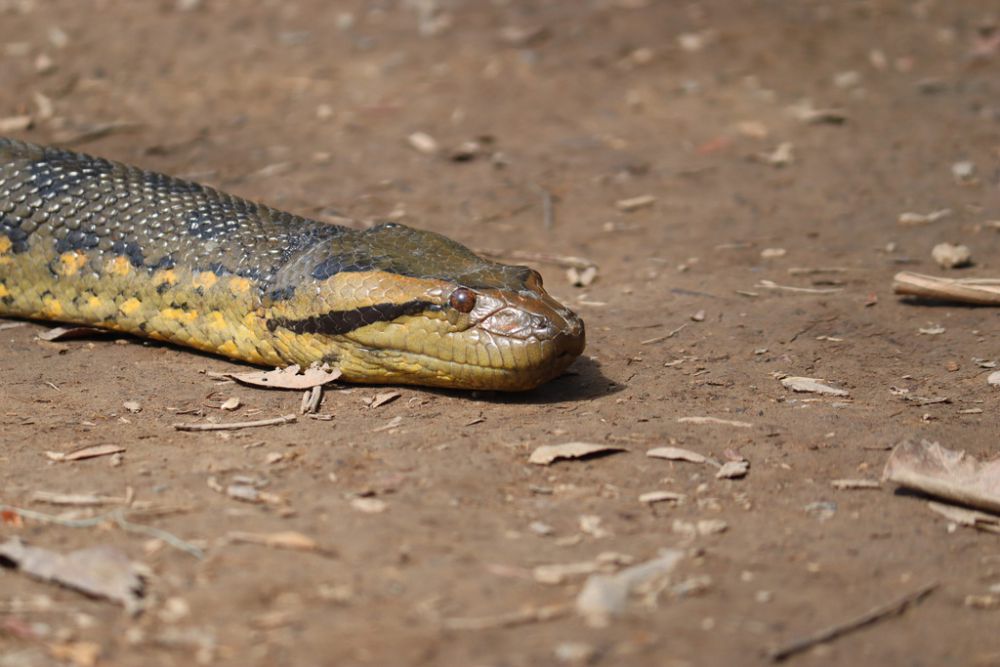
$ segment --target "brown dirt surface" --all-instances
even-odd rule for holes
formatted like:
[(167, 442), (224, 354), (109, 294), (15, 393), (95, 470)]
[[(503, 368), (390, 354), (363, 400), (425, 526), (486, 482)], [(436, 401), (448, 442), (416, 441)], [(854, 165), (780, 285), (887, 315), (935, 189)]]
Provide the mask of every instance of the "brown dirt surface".
[[(297, 411), (301, 395), (226, 384), (209, 374), (247, 367), (174, 347), (110, 338), (40, 343), (36, 322), (0, 330), (0, 504), (85, 517), (94, 510), (37, 503), (37, 491), (135, 497), (129, 520), (161, 529), (206, 550), (203, 560), (113, 524), (76, 529), (3, 514), (2, 535), (58, 551), (113, 544), (149, 569), (146, 612), (133, 619), (113, 604), (0, 569), (0, 665), (155, 665), (718, 665), (767, 663), (769, 650), (936, 581), (940, 587), (906, 612), (790, 659), (809, 664), (999, 664), (997, 536), (947, 524), (919, 498), (892, 489), (836, 490), (835, 478), (877, 479), (893, 444), (922, 437), (988, 460), (996, 455), (997, 395), (982, 364), (999, 356), (998, 310), (913, 302), (892, 295), (892, 276), (903, 268), (940, 275), (930, 248), (945, 241), (969, 245), (975, 265), (947, 275), (1000, 277), (1000, 61), (997, 5), (992, 1), (498, 0), (49, 2), (0, 0), (0, 120), (30, 114), (32, 127), (6, 133), (35, 142), (58, 144), (182, 176), (318, 219), (397, 220), (446, 234), (476, 249), (590, 258), (600, 269), (593, 285), (573, 288), (559, 265), (535, 261), (552, 293), (584, 316), (589, 348), (565, 376), (522, 396), (400, 389), (400, 398), (372, 409), (364, 402), (383, 389), (354, 387), (326, 392), (319, 419), (232, 433), (176, 432), (173, 423), (261, 419)], [(534, 581), (533, 567), (590, 560), (608, 551), (646, 562), (668, 547), (685, 553), (661, 594), (637, 597), (605, 627), (591, 627), (571, 610), (583, 578), (554, 585)], [(620, 445), (627, 452), (537, 467), (527, 462), (534, 447), (571, 441)], [(654, 446), (679, 446), (722, 461), (739, 454), (752, 464), (745, 479), (717, 480), (712, 465), (645, 457)], [(324, 547), (322, 554), (228, 541), (231, 532), (300, 532)], [(851, 393), (848, 398), (789, 393), (780, 374), (820, 378)], [(124, 456), (52, 463), (43, 453), (99, 444), (122, 444)], [(243, 481), (271, 495), (255, 505), (225, 495), (226, 486)], [(952, 212), (930, 225), (900, 226), (900, 213)], [(640, 503), (640, 494), (660, 490), (685, 494), (678, 505)], [(727, 522), (723, 533), (693, 536), (684, 527), (711, 518)], [(450, 150), (471, 139), (483, 143), (482, 155), (454, 162)], [(439, 154), (420, 153), (406, 139), (416, 131), (437, 139)], [(677, 421), (693, 415), (748, 422), (749, 428)], [(616, 202), (647, 194), (653, 203), (627, 212)], [(974, 164), (972, 178), (955, 179), (953, 164)], [(809, 123), (800, 116), (807, 108), (836, 111)], [(529, 617), (553, 605), (569, 610), (550, 619)], [(774, 165), (777, 147), (788, 143), (792, 161)], [(230, 414), (217, 406), (233, 395), (243, 404)], [(463, 628), (461, 619), (486, 620), (484, 629)], [(544, 192), (552, 199), (551, 225), (545, 225)], [(763, 282), (821, 291), (786, 291)], [(520, 625), (498, 622), (521, 611)]]

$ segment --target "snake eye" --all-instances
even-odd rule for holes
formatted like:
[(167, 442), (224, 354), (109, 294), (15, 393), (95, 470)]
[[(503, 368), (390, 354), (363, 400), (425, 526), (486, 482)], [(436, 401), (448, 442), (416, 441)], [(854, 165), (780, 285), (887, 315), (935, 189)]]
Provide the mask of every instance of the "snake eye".
[(468, 313), (472, 311), (476, 304), (476, 295), (469, 289), (464, 287), (460, 287), (451, 294), (449, 301), (450, 306), (459, 312), (464, 313)]

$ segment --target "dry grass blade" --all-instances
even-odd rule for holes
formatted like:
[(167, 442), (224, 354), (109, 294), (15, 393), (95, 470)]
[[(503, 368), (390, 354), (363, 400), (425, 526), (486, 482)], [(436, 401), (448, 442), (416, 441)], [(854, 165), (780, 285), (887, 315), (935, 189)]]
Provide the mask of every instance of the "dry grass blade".
[(893, 290), (897, 294), (928, 299), (942, 300), (981, 305), (1000, 305), (1000, 279), (957, 279), (943, 278), (910, 272), (900, 272), (894, 277)]
[(186, 424), (182, 423), (174, 424), (173, 427), (179, 431), (189, 431), (193, 432), (202, 431), (212, 431), (235, 430), (246, 428), (260, 427), (285, 424), (297, 421), (296, 415), (292, 414), (267, 419), (253, 421), (216, 424), (207, 423), (203, 424)]
[(67, 462), (116, 454), (125, 452), (126, 448), (118, 445), (104, 444), (103, 445), (87, 446), (66, 452), (67, 453), (50, 451), (45, 452), (45, 456), (53, 461), (62, 462)]

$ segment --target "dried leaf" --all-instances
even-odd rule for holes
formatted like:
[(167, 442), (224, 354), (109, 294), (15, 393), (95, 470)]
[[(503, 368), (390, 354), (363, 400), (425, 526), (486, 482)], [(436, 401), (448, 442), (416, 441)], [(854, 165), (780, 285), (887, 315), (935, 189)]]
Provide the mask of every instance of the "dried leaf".
[(271, 371), (263, 371), (240, 373), (224, 373), (225, 376), (244, 384), (255, 386), (284, 389), (302, 390), (324, 385), (339, 379), (342, 373), (339, 369), (329, 369), (325, 367), (311, 367), (300, 373), (301, 368), (297, 365), (292, 365), (285, 368)]
[(52, 461), (67, 462), (99, 457), (122, 453), (126, 452), (126, 448), (119, 445), (104, 444), (100, 445), (87, 446), (64, 453), (51, 451), (46, 451), (44, 455)]
[(530, 455), (529, 462), (536, 465), (549, 465), (558, 459), (578, 459), (594, 455), (625, 451), (624, 448), (611, 445), (575, 442), (556, 445), (544, 445), (537, 448)]
[(220, 405), (220, 409), (228, 411), (232, 411), (238, 409), (242, 403), (238, 397), (230, 397)]
[(677, 460), (686, 461), (694, 463), (708, 463), (709, 459), (703, 455), (693, 451), (675, 447), (660, 447), (646, 451), (646, 457), (662, 458), (669, 460)]
[(919, 443), (905, 441), (896, 446), (890, 455), (883, 472), (883, 479), (935, 496), (987, 511), (1000, 513), (1000, 460), (982, 463), (962, 452), (946, 449), (937, 443), (924, 440)]
[(743, 460), (737, 460), (735, 461), (728, 461), (722, 465), (715, 475), (717, 479), (736, 479), (744, 477), (748, 472), (750, 465), (749, 461)]
[(833, 387), (824, 383), (823, 379), (800, 377), (786, 377), (781, 380), (781, 384), (786, 388), (798, 393), (814, 393), (826, 395), (844, 397), (849, 396), (849, 392), (845, 390)]
[(15, 568), (36, 579), (59, 584), (91, 596), (105, 598), (121, 603), (129, 613), (135, 614), (141, 610), (144, 585), (142, 571), (122, 552), (110, 546), (91, 547), (62, 554), (42, 548), (28, 546), (15, 536), (0, 545), (0, 565)]
[(371, 409), (380, 407), (397, 399), (401, 396), (401, 393), (397, 391), (388, 391), (386, 392), (381, 392), (370, 398), (365, 400), (366, 405)]
[(104, 336), (109, 335), (108, 331), (86, 326), (76, 326), (74, 327), (56, 327), (48, 330), (37, 335), (38, 339), (49, 342), (85, 338), (91, 338), (97, 336)]

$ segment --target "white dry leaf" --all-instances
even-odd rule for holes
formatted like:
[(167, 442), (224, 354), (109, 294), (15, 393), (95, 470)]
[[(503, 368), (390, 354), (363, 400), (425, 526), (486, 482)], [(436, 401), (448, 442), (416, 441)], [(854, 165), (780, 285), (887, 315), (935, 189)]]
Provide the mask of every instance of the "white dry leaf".
[(15, 536), (0, 545), (0, 557), (9, 566), (39, 580), (59, 584), (93, 597), (105, 598), (122, 604), (130, 614), (141, 612), (145, 568), (134, 563), (121, 550), (105, 545), (61, 553), (42, 548), (28, 546)]
[(536, 465), (549, 465), (557, 460), (566, 459), (578, 459), (594, 455), (625, 451), (624, 448), (610, 445), (580, 442), (571, 442), (557, 445), (545, 445), (537, 447), (530, 455), (529, 462)]
[(606, 626), (612, 618), (619, 616), (625, 612), (629, 595), (661, 587), (683, 557), (684, 552), (677, 549), (663, 549), (657, 558), (626, 568), (614, 574), (592, 574), (585, 583), (575, 602), (576, 611), (593, 627)]
[(950, 450), (935, 442), (923, 440), (919, 442), (905, 441), (895, 447), (890, 455), (883, 472), (883, 479), (911, 489), (968, 506), (991, 512), (1000, 513), (1000, 460), (983, 463), (961, 451)]
[(301, 368), (297, 365), (292, 365), (285, 368), (268, 371), (263, 371), (239, 373), (225, 373), (224, 375), (240, 383), (253, 386), (283, 389), (302, 390), (324, 385), (341, 378), (341, 371), (337, 369), (330, 369), (326, 367), (311, 367), (300, 373)]
[(709, 459), (703, 455), (693, 451), (676, 447), (660, 447), (646, 451), (646, 457), (660, 458), (670, 460), (675, 460), (686, 461), (694, 463), (708, 463)]
[(126, 452), (126, 447), (119, 445), (104, 444), (100, 445), (87, 446), (66, 452), (45, 451), (45, 456), (52, 461), (63, 462), (68, 462), (111, 455)]
[(36, 335), (39, 340), (51, 342), (83, 338), (89, 338), (107, 335), (108, 331), (86, 326), (79, 326), (65, 327), (59, 326)]
[(220, 409), (227, 411), (232, 411), (238, 409), (242, 403), (238, 397), (230, 397), (220, 405)]
[(761, 251), (760, 255), (762, 259), (774, 259), (784, 257), (787, 253), (786, 249), (782, 248), (766, 248)]
[(813, 393), (833, 396), (846, 397), (850, 395), (848, 391), (824, 384), (825, 380), (818, 378), (794, 377), (781, 378), (781, 384), (786, 388), (794, 392), (807, 393)]
[(918, 333), (924, 335), (940, 335), (945, 333), (946, 329), (938, 324), (934, 326), (928, 327), (918, 329)]
[(748, 473), (750, 465), (749, 461), (745, 460), (737, 460), (735, 461), (728, 461), (722, 465), (715, 475), (717, 479), (736, 479), (744, 477)]
[(988, 384), (995, 387), (1000, 385), (1000, 371), (994, 371), (988, 375), (987, 380)]
[(136, 401), (124, 401), (123, 406), (128, 413), (135, 414), (141, 412), (142, 408), (140, 403)]

